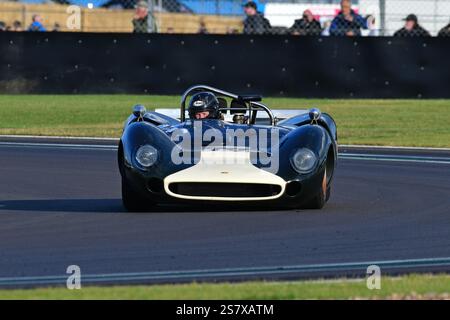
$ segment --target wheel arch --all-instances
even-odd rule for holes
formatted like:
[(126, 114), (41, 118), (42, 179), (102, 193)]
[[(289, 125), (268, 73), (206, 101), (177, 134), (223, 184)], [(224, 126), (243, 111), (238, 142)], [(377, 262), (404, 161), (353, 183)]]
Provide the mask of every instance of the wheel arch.
[(326, 162), (325, 167), (326, 167), (327, 181), (327, 185), (330, 185), (331, 182), (333, 177), (336, 164), (336, 153), (334, 144), (330, 144), (330, 145), (327, 152)]
[(121, 176), (124, 176), (124, 167), (123, 169), (124, 161), (123, 144), (121, 138), (118, 145), (117, 157), (118, 165)]

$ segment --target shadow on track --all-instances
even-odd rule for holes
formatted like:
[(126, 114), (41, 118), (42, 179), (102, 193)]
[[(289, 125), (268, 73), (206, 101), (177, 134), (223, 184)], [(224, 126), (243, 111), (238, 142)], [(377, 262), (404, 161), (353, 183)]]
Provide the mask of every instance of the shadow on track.
[[(0, 214), (10, 211), (48, 212), (52, 212), (89, 213), (128, 213), (122, 205), (121, 199), (46, 199), (44, 200), (10, 200), (0, 201)], [(182, 205), (165, 205), (157, 206), (145, 212), (131, 213), (129, 214), (141, 214), (152, 213), (175, 212), (181, 213), (198, 212), (221, 212), (264, 211), (269, 212), (274, 210), (274, 208), (263, 207), (259, 206), (243, 206), (230, 205), (217, 207), (206, 206)], [(291, 210), (282, 210), (285, 211), (293, 211)]]
[(22, 211), (45, 212), (98, 212), (110, 213), (113, 212), (125, 212), (120, 199), (48, 199), (44, 200), (16, 200), (0, 201), (0, 213), (6, 211)]

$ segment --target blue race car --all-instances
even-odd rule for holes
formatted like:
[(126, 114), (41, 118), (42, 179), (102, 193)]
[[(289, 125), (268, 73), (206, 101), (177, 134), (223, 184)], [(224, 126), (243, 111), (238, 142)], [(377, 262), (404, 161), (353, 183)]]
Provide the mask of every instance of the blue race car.
[(178, 116), (172, 114), (174, 109), (147, 111), (143, 105), (137, 105), (125, 123), (118, 151), (118, 163), (122, 181), (122, 197), (125, 208), (130, 211), (143, 211), (150, 210), (159, 204), (212, 204), (247, 206), (261, 206), (275, 208), (303, 208), (320, 209), (329, 200), (334, 171), (337, 161), (337, 133), (335, 121), (328, 115), (316, 109), (304, 110), (271, 110), (261, 102), (262, 98), (256, 95), (238, 95), (204, 85), (190, 87), (183, 95), (181, 101), (181, 111)]

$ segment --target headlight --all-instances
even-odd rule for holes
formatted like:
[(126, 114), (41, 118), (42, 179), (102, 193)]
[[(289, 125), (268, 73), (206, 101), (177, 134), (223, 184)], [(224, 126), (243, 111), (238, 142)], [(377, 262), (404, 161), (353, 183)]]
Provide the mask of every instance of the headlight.
[(317, 158), (313, 151), (309, 149), (305, 148), (301, 148), (292, 156), (291, 160), (291, 164), (292, 166), (297, 172), (302, 173), (307, 173), (311, 171), (314, 167), (317, 161)]
[(141, 166), (146, 168), (151, 166), (156, 162), (158, 157), (158, 153), (157, 149), (150, 145), (144, 145), (139, 148), (135, 156), (136, 160)]

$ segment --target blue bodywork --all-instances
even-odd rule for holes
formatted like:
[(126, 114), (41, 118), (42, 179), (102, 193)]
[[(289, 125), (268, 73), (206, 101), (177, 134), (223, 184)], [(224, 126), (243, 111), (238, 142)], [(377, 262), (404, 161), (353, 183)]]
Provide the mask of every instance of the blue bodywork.
[[(141, 119), (131, 114), (125, 123), (119, 147), (119, 167), (123, 178), (128, 180), (137, 192), (159, 203), (164, 202), (177, 202), (181, 199), (176, 199), (166, 194), (162, 188), (154, 188), (149, 191), (149, 181), (161, 183), (169, 175), (194, 165), (198, 159), (194, 143), (190, 144), (194, 161), (190, 163), (174, 164), (171, 160), (171, 154), (178, 142), (171, 138), (173, 132), (183, 130), (194, 136), (195, 127), (201, 122), (202, 133), (209, 129), (218, 130), (224, 138), (228, 129), (234, 130), (241, 129), (245, 131), (251, 128), (259, 139), (262, 132), (269, 133), (266, 137), (270, 137), (270, 132), (278, 132), (279, 167), (276, 174), (290, 184), (297, 183), (300, 191), (292, 195), (286, 194), (274, 201), (265, 201), (269, 203), (296, 205), (302, 200), (309, 199), (321, 186), (323, 176), (326, 168), (328, 183), (330, 185), (337, 157), (337, 134), (335, 122), (328, 114), (322, 114), (314, 124), (307, 113), (280, 121), (275, 126), (254, 124), (255, 125), (229, 123), (221, 120), (188, 120), (182, 122), (157, 112), (148, 112)], [(293, 169), (290, 163), (291, 156), (300, 148), (307, 148), (313, 151), (319, 159), (313, 171), (307, 174), (300, 174)], [(141, 169), (135, 158), (138, 148), (147, 144), (154, 146), (159, 150), (159, 157), (157, 163), (148, 170)], [(223, 141), (203, 141), (199, 149), (214, 146), (226, 146), (227, 142), (225, 137)], [(275, 146), (271, 145), (271, 140), (267, 138), (265, 152), (270, 153)], [(263, 169), (265, 167), (257, 161), (254, 165)], [(250, 148), (249, 139), (244, 141), (246, 147)], [(262, 150), (251, 150), (257, 152)]]

